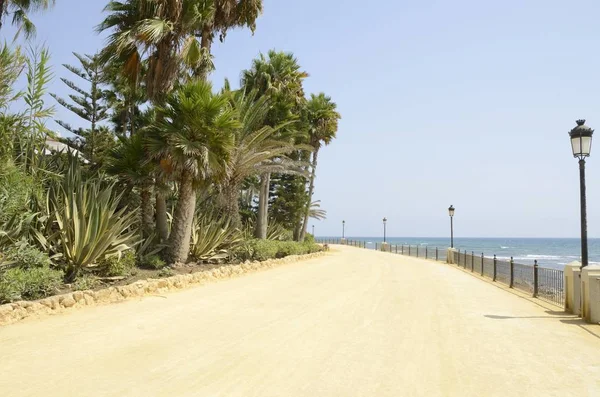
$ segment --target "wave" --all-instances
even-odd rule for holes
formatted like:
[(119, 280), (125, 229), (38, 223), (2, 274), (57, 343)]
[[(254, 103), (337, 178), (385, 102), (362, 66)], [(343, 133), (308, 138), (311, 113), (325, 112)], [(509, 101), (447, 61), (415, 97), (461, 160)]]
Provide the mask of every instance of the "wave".
[(565, 256), (551, 255), (543, 255), (531, 254), (529, 255), (525, 255), (527, 256), (522, 259), (545, 259), (556, 260), (565, 258)]
[(508, 249), (512, 247), (503, 246), (500, 246), (501, 249)]

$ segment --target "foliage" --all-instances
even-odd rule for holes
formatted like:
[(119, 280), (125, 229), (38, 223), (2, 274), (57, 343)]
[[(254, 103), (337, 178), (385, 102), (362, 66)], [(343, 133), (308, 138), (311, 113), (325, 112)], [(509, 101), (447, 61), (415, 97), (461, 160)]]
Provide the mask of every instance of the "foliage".
[(155, 255), (151, 255), (144, 258), (143, 262), (141, 262), (141, 266), (144, 268), (158, 270), (162, 269), (166, 266), (166, 262), (159, 257), (161, 256)]
[(237, 245), (241, 240), (241, 233), (227, 221), (222, 220), (213, 215), (198, 215), (193, 224), (192, 231), (191, 256), (197, 260), (222, 259), (229, 256), (229, 251)]
[(257, 239), (247, 241), (235, 250), (233, 255), (240, 260), (253, 260), (262, 261), (277, 258), (281, 258), (292, 255), (302, 255), (321, 251), (321, 247), (313, 242), (305, 242), (301, 243), (292, 241), (281, 241)]
[(272, 180), (271, 187), (269, 216), (275, 222), (285, 227), (287, 230), (294, 231), (302, 220), (304, 214), (305, 206), (308, 201), (308, 196), (306, 190), (306, 181), (304, 177), (300, 177), (293, 175), (287, 175), (275, 175)]
[(89, 88), (83, 88), (76, 83), (65, 78), (61, 78), (62, 82), (75, 92), (69, 95), (71, 102), (59, 97), (55, 94), (50, 94), (58, 103), (90, 124), (90, 129), (75, 128), (65, 122), (57, 120), (57, 123), (78, 138), (70, 140), (86, 157), (94, 165), (103, 153), (107, 153), (114, 144), (114, 137), (109, 130), (100, 128), (99, 123), (109, 117), (109, 110), (106, 100), (107, 94), (103, 88), (103, 84), (105, 80), (104, 71), (98, 56), (83, 55), (72, 53), (80, 62), (81, 67), (70, 65), (63, 65), (66, 69), (89, 84)]
[(137, 211), (125, 207), (118, 209), (121, 195), (113, 193), (114, 185), (103, 186), (101, 182), (93, 179), (81, 181), (81, 173), (78, 167), (72, 166), (64, 177), (63, 181), (52, 186), (48, 194), (49, 212), (52, 216), (51, 221), (56, 232), (51, 237), (53, 249), (61, 254), (66, 266), (66, 275), (68, 280), (74, 280), (81, 269), (88, 267), (107, 257), (118, 255), (134, 247), (138, 242), (134, 227)]
[(29, 13), (41, 10), (46, 10), (55, 4), (55, 0), (4, 0), (2, 9), (0, 9), (0, 29), (5, 17), (12, 14), (12, 24), (17, 27), (17, 31), (15, 35), (15, 40), (22, 31), (27, 39), (34, 37), (36, 33), (36, 29), (35, 26), (29, 17)]
[(100, 268), (103, 275), (111, 277), (118, 276), (128, 276), (135, 267), (136, 263), (136, 256), (134, 250), (127, 250), (119, 256), (112, 256), (106, 257), (98, 262), (98, 267)]
[(25, 65), (25, 59), (19, 47), (12, 49), (5, 43), (0, 46), (0, 109), (5, 110), (9, 104), (19, 98), (23, 94), (19, 92), (15, 93), (13, 86), (21, 74)]
[(77, 278), (72, 286), (73, 290), (78, 291), (92, 290), (97, 287), (100, 283), (99, 279), (95, 276), (91, 275), (84, 275)]
[(323, 220), (326, 219), (327, 211), (321, 208), (320, 203), (322, 202), (319, 200), (315, 201), (313, 201), (310, 206), (310, 208), (309, 217), (315, 219), (319, 220)]
[(171, 268), (167, 267), (165, 267), (158, 272), (157, 276), (160, 278), (166, 278), (175, 275), (175, 273)]
[(17, 267), (25, 269), (48, 267), (52, 266), (52, 262), (47, 254), (34, 247), (28, 245), (27, 243), (22, 242), (14, 245), (4, 252), (4, 256), (2, 260), (6, 263), (10, 263), (11, 267)]
[(62, 283), (63, 279), (63, 272), (51, 269), (47, 267), (25, 269), (19, 268), (12, 268), (0, 273), (0, 303), (10, 302), (20, 300), (33, 300), (43, 298), (56, 292)]
[(35, 180), (21, 169), (8, 162), (3, 165), (0, 170), (0, 223), (6, 222), (15, 215), (21, 220), (30, 210), (30, 201), (33, 196), (41, 196), (40, 186), (35, 183)]

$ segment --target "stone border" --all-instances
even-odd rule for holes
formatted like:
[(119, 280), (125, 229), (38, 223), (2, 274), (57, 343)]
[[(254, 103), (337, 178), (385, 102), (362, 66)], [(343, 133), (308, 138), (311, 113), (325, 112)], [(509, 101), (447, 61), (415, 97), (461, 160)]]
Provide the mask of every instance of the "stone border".
[(150, 295), (154, 295), (195, 286), (222, 279), (232, 278), (241, 275), (275, 267), (281, 265), (319, 257), (325, 255), (325, 251), (304, 255), (294, 255), (279, 259), (274, 259), (261, 262), (253, 262), (247, 261), (240, 264), (218, 265), (207, 265), (205, 269), (189, 274), (183, 274), (161, 279), (149, 279), (137, 281), (129, 285), (105, 288), (97, 291), (86, 290), (48, 297), (37, 301), (21, 301), (0, 305), (0, 326), (15, 323), (27, 318), (41, 315), (62, 313), (73, 309), (101, 304), (106, 304), (124, 301)]

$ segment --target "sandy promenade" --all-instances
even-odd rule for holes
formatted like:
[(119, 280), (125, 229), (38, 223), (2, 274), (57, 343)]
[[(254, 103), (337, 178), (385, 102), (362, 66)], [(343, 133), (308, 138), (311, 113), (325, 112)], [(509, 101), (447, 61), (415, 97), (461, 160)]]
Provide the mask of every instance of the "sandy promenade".
[(0, 328), (0, 396), (242, 396), (247, 397), (354, 396), (600, 396), (600, 326), (582, 326), (580, 321), (564, 313), (556, 312), (444, 264), (347, 247), (337, 248), (328, 256), (170, 294), (105, 306), (86, 308), (72, 313), (31, 320)]

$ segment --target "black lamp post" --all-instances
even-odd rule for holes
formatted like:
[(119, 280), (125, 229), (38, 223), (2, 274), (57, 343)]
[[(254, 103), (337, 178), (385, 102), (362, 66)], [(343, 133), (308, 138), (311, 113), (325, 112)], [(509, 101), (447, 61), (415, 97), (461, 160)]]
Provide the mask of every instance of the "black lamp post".
[(314, 238), (315, 234), (315, 230), (314, 232), (315, 227), (316, 226), (312, 225), (312, 234)]
[(345, 220), (343, 220), (342, 223), (343, 228), (342, 231), (342, 239), (345, 239)]
[(585, 158), (590, 155), (592, 140), (593, 130), (589, 127), (585, 125), (585, 119), (576, 120), (577, 126), (571, 130), (569, 134), (571, 141), (572, 149), (574, 157), (579, 159), (580, 181), (581, 232), (581, 252), (582, 268), (588, 265), (587, 225), (586, 200), (585, 171)]
[(448, 209), (449, 214), (450, 218), (451, 234), (451, 248), (453, 248), (453, 218), (455, 210), (455, 209), (452, 204)]
[(383, 223), (384, 237), (383, 235), (384, 239), (383, 242), (386, 243), (386, 228), (387, 218), (384, 217), (383, 219)]

